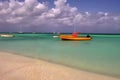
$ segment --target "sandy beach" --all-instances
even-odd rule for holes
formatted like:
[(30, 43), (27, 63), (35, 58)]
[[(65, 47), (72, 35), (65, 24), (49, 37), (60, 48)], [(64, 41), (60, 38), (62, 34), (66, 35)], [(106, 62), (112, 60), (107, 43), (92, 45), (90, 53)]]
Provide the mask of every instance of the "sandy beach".
[(70, 68), (65, 66), (52, 63), (47, 62), (42, 60), (34, 59), (22, 56), (16, 55), (6, 52), (0, 52), (0, 80), (120, 80), (120, 79), (108, 76), (101, 75), (93, 73), (82, 71)]

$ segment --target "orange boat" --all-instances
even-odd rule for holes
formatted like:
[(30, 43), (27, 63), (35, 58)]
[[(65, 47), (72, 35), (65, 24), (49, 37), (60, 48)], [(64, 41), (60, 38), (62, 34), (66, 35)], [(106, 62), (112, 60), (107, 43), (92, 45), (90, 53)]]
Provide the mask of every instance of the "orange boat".
[(60, 35), (61, 40), (65, 40), (76, 41), (82, 41), (91, 40), (93, 38), (89, 37), (75, 37), (68, 35)]
[(85, 37), (78, 37), (78, 33), (74, 33), (71, 35), (60, 35), (61, 40), (65, 40), (74, 41), (82, 41), (91, 40), (92, 38), (88, 35)]

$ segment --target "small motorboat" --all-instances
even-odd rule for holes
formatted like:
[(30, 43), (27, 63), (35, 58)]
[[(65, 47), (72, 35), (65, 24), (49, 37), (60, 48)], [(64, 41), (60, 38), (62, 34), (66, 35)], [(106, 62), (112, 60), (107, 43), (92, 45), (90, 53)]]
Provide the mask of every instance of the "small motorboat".
[(1, 34), (0, 36), (3, 37), (14, 37), (14, 35), (10, 34)]
[(53, 38), (58, 38), (60, 36), (53, 36)]
[(84, 37), (78, 37), (78, 33), (74, 33), (71, 35), (60, 35), (61, 40), (76, 41), (85, 41), (93, 39), (88, 35)]
[(89, 37), (75, 37), (67, 35), (60, 35), (61, 40), (65, 40), (74, 41), (82, 41), (91, 40), (93, 38)]

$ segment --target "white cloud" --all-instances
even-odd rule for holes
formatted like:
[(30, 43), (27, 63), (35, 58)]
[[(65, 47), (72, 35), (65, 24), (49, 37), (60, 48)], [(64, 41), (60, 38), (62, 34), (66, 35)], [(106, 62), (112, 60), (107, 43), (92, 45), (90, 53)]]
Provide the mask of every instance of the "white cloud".
[[(114, 15), (107, 12), (103, 12), (93, 13), (86, 12), (82, 13), (79, 12), (76, 7), (71, 7), (67, 2), (67, 0), (55, 0), (54, 3), (55, 7), (50, 9), (48, 7), (44, 2), (42, 3), (41, 3), (36, 0), (25, 0), (24, 2), (20, 2), (17, 0), (10, 0), (10, 2), (6, 1), (2, 2), (0, 2), (0, 24), (2, 23), (7, 24), (11, 24), (15, 25), (20, 26), (19, 23), (20, 24), (25, 27), (29, 27), (34, 26), (39, 27), (39, 29), (43, 27), (44, 24), (46, 28), (50, 27), (51, 28), (57, 27), (59, 29), (65, 27), (71, 27), (76, 26), (81, 29), (83, 28), (84, 30), (87, 29), (88, 31), (89, 27), (93, 29), (101, 28), (105, 29), (107, 28), (113, 30), (120, 29), (119, 24), (120, 26), (120, 15)], [(2, 26), (4, 25), (0, 25), (0, 27)]]
[(66, 5), (64, 4), (68, 1), (66, 0), (56, 0), (54, 3), (56, 7), (57, 8), (61, 8), (61, 9), (65, 7)]

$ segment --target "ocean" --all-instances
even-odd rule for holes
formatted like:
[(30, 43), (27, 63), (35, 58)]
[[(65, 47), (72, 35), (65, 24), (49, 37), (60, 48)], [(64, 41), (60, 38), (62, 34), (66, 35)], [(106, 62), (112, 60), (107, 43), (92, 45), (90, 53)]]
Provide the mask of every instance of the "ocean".
[[(61, 38), (53, 38), (53, 36), (59, 35), (57, 34), (13, 34), (16, 36), (12, 38), (4, 38), (0, 37), (0, 51), (4, 51), (12, 53), (19, 55), (40, 59), (51, 62), (64, 65), (69, 67), (87, 71), (110, 76), (119, 77), (120, 79), (120, 35), (116, 35), (98, 34), (91, 34), (92, 38), (92, 40), (88, 41), (63, 41), (59, 39)], [(79, 36), (82, 36), (87, 35), (85, 34), (81, 35)]]

